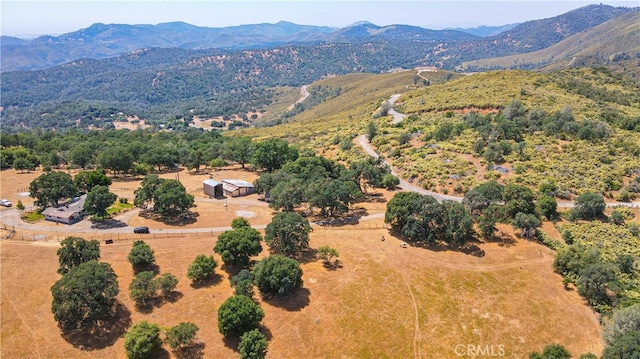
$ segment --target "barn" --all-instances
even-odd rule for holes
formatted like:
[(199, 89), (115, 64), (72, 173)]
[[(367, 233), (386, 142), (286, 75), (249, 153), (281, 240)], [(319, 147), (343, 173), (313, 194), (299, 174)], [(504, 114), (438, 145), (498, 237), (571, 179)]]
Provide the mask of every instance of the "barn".
[(244, 196), (254, 193), (254, 189), (253, 184), (243, 180), (227, 179), (223, 179), (222, 183), (224, 194), (231, 197), (235, 197)]
[(204, 193), (209, 196), (215, 198), (223, 197), (224, 195), (223, 187), (223, 183), (212, 179), (207, 179), (203, 181), (203, 185)]

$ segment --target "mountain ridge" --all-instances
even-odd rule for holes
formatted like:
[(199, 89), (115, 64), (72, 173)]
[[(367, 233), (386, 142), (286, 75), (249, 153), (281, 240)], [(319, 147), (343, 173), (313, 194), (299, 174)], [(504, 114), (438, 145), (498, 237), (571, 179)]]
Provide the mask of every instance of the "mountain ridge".
[[(491, 36), (479, 37), (470, 30), (466, 32), (455, 29), (433, 30), (402, 24), (378, 26), (366, 21), (361, 21), (340, 29), (320, 26), (300, 25), (284, 21), (273, 24), (265, 23), (216, 28), (201, 27), (178, 21), (149, 25), (106, 24), (96, 23), (87, 28), (57, 36), (46, 35), (30, 40), (1, 36), (2, 57), (0, 70), (4, 72), (37, 70), (51, 67), (83, 58), (101, 59), (118, 56), (137, 49), (157, 47), (191, 49), (221, 49), (234, 50), (271, 48), (284, 45), (298, 45), (303, 44), (311, 46), (325, 43), (412, 42), (416, 51), (425, 52), (431, 66), (453, 68), (461, 62), (483, 58), (505, 56), (542, 49), (571, 36), (633, 9), (600, 5), (589, 5), (552, 18), (528, 21)], [(419, 47), (415, 42), (422, 42)]]

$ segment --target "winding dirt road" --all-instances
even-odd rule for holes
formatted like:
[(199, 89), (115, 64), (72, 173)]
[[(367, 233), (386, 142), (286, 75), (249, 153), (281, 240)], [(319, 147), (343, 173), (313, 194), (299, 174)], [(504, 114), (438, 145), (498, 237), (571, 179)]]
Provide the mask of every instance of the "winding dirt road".
[[(461, 202), (463, 198), (441, 194), (423, 189), (408, 182), (404, 178), (400, 177), (391, 164), (386, 158), (382, 158), (383, 162), (391, 168), (391, 173), (400, 179), (400, 183), (399, 187), (404, 190), (420, 193), (420, 194), (432, 196), (438, 201), (449, 200)], [(366, 138), (366, 135), (361, 135), (355, 138), (355, 142), (359, 146), (368, 154), (377, 159), (381, 157)], [(606, 203), (606, 207), (631, 207), (633, 208), (640, 207), (640, 201), (633, 202), (610, 202)], [(407, 115), (396, 112), (392, 107), (388, 114), (393, 116), (392, 125), (401, 122)], [(575, 207), (574, 202), (558, 202), (558, 208), (571, 208)], [(402, 94), (395, 94), (387, 101), (393, 106)]]

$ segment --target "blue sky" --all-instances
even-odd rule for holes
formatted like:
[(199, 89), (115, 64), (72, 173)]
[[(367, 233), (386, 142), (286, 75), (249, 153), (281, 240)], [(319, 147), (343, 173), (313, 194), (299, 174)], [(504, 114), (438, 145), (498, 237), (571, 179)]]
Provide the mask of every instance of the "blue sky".
[[(94, 23), (153, 24), (175, 21), (182, 21), (199, 26), (216, 27), (258, 23), (273, 23), (283, 20), (300, 24), (343, 27), (364, 19), (378, 25), (405, 24), (434, 29), (449, 27), (473, 27), (481, 25), (501, 25), (555, 16), (579, 7), (597, 2), (577, 0), (559, 1), (546, 0), (530, 1), (446, 1), (424, 0), (419, 1), (375, 0), (344, 1), (340, 0), (308, 1), (303, 0), (275, 1), (258, 0), (244, 1), (201, 0), (195, 1), (164, 1), (142, 0), (133, 1), (87, 0), (63, 1), (29, 1), (1, 0), (1, 35), (27, 37), (44, 34), (61, 34), (87, 27)], [(640, 6), (640, 0), (602, 1), (602, 3), (617, 6)]]

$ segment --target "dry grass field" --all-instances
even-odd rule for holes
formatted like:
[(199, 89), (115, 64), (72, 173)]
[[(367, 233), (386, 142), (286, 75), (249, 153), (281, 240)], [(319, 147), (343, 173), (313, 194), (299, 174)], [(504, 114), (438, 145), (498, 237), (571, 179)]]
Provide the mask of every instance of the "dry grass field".
[[(268, 358), (457, 358), (463, 346), (471, 345), (504, 349), (504, 358), (522, 358), (550, 343), (561, 343), (575, 355), (589, 351), (600, 354), (603, 346), (598, 318), (575, 291), (563, 289), (560, 276), (552, 271), (553, 251), (536, 243), (515, 239), (509, 227), (500, 227), (503, 236), (501, 241), (476, 244), (485, 254), (480, 256), (438, 248), (400, 247), (400, 241), (383, 228), (382, 217), (374, 216), (355, 225), (324, 228), (316, 226), (311, 234), (311, 248), (329, 245), (339, 250), (341, 267), (329, 268), (309, 257), (302, 261), (304, 286), (291, 297), (277, 300), (256, 299), (265, 311), (262, 330), (270, 339)], [(111, 264), (119, 277), (120, 293), (117, 298), (124, 306), (121, 323), (113, 326), (110, 336), (81, 341), (77, 338), (63, 338), (51, 313), (50, 287), (57, 279), (57, 240), (40, 241), (13, 239), (0, 241), (1, 287), (1, 353), (3, 358), (125, 358), (123, 334), (131, 323), (147, 320), (166, 328), (188, 320), (200, 327), (198, 338), (203, 344), (201, 356), (205, 358), (235, 358), (235, 341), (226, 341), (217, 330), (217, 308), (233, 293), (226, 268), (216, 268), (217, 278), (206, 286), (193, 288), (186, 276), (188, 266), (197, 254), (215, 255), (212, 250), (217, 233), (185, 233), (165, 237), (152, 234), (162, 230), (188, 228), (192, 229), (227, 226), (238, 213), (254, 215), (249, 220), (254, 225), (267, 225), (273, 212), (253, 195), (242, 199), (229, 199), (227, 207), (206, 198), (198, 188), (209, 174), (190, 175), (183, 171), (179, 178), (196, 198), (198, 217), (194, 224), (174, 224), (157, 222), (134, 215), (121, 217), (131, 226), (148, 225), (153, 231), (145, 240), (154, 250), (161, 273), (170, 272), (180, 279), (176, 301), (159, 303), (149, 312), (139, 312), (127, 295), (133, 272), (126, 258), (135, 237), (101, 245), (102, 260)], [(19, 198), (28, 206), (30, 197), (20, 197), (20, 190), (38, 175), (2, 171), (0, 194), (16, 203)], [(111, 191), (132, 199), (138, 181), (114, 181)], [(230, 169), (211, 175), (215, 178), (243, 178), (252, 182), (255, 173)], [(72, 226), (50, 226), (56, 236), (73, 234), (75, 228), (88, 225), (84, 221)], [(384, 213), (384, 202), (363, 204), (368, 214)], [(78, 233), (87, 238), (103, 238), (99, 229), (91, 233)], [(165, 357), (175, 357), (165, 344)], [(18, 234), (30, 231), (27, 227), (18, 229)], [(3, 218), (11, 209), (1, 208)], [(381, 192), (387, 200), (393, 193)], [(176, 173), (164, 175), (171, 179)]]

